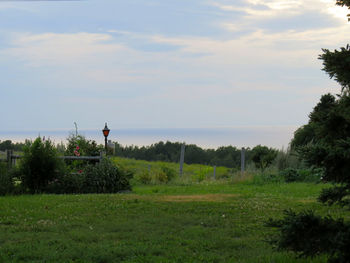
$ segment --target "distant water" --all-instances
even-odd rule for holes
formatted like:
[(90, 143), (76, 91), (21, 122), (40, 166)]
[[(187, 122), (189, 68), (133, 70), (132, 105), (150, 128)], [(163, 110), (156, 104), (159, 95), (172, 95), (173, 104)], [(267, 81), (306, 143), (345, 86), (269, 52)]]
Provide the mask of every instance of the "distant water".
[[(281, 148), (287, 148), (289, 143), (293, 136), (293, 133), (298, 127), (284, 126), (269, 127), (250, 127), (228, 128), (209, 128), (188, 129), (184, 128), (168, 129), (112, 129), (108, 138), (109, 140), (116, 141), (124, 145), (149, 145), (160, 141), (183, 142), (190, 144), (194, 144), (206, 148), (216, 148), (220, 146), (252, 147), (259, 144), (266, 145), (270, 147)], [(65, 142), (68, 135), (75, 132), (72, 130), (59, 130), (54, 131), (0, 131), (0, 140), (4, 140), (9, 139), (15, 142), (23, 141), (26, 139), (34, 139), (38, 136), (49, 138), (56, 143)], [(94, 140), (100, 143), (104, 143), (104, 138), (100, 130), (79, 130), (80, 134), (84, 135), (87, 139)]]

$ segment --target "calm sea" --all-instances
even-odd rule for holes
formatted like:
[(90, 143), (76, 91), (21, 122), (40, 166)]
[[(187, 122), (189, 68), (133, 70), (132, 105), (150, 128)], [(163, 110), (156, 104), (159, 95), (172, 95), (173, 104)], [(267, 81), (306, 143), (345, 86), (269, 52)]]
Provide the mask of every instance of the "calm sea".
[[(228, 128), (211, 128), (185, 129), (180, 128), (170, 129), (112, 129), (108, 138), (109, 140), (116, 141), (124, 145), (149, 145), (161, 141), (184, 142), (187, 144), (194, 144), (206, 148), (216, 148), (220, 146), (252, 147), (259, 144), (266, 145), (270, 147), (281, 148), (287, 148), (293, 134), (297, 127), (285, 126), (269, 127), (250, 127)], [(49, 138), (56, 143), (65, 142), (68, 135), (76, 131), (70, 130), (63, 130), (41, 131), (0, 131), (0, 140), (4, 140), (8, 139), (17, 142), (23, 141), (26, 139), (34, 139), (38, 136)], [(79, 130), (79, 133), (83, 135), (88, 139), (94, 140), (100, 143), (104, 143), (104, 138), (100, 130)]]

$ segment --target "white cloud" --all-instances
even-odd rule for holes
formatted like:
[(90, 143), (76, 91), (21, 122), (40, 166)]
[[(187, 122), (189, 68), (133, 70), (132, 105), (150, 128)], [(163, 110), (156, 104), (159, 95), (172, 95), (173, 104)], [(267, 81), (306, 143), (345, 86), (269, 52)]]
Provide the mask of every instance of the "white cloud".
[(1, 53), (8, 54), (26, 62), (33, 66), (46, 64), (47, 65), (53, 65), (68, 64), (72, 62), (78, 62), (92, 56), (97, 56), (122, 51), (124, 46), (107, 42), (113, 38), (107, 34), (97, 34), (81, 32), (82, 33), (70, 34), (44, 33), (45, 34), (32, 34), (28, 33), (22, 34), (14, 34), (11, 48), (2, 49)]
[(245, 19), (249, 18), (255, 20), (266, 19), (270, 19), (274, 17), (288, 17), (297, 15), (305, 13), (309, 11), (317, 12), (326, 15), (330, 15), (338, 19), (344, 20), (348, 21), (346, 15), (348, 11), (346, 7), (335, 6), (335, 0), (306, 0), (308, 1), (299, 0), (246, 0), (247, 5), (242, 5), (224, 4), (220, 1), (214, 1), (210, 3), (223, 11), (237, 11), (245, 13)]

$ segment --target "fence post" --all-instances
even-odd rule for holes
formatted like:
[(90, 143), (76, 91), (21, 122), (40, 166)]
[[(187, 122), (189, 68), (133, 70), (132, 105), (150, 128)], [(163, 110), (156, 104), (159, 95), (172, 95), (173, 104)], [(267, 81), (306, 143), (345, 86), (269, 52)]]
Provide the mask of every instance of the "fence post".
[(213, 175), (215, 181), (216, 178), (216, 166), (214, 166), (213, 169)]
[(180, 169), (179, 171), (181, 177), (183, 174), (183, 168), (184, 160), (185, 148), (185, 144), (182, 144), (181, 147), (180, 162)]
[(12, 165), (12, 150), (6, 150), (7, 156), (7, 164), (9, 169), (11, 169)]
[(241, 150), (241, 173), (243, 176), (245, 169), (245, 150), (244, 146)]

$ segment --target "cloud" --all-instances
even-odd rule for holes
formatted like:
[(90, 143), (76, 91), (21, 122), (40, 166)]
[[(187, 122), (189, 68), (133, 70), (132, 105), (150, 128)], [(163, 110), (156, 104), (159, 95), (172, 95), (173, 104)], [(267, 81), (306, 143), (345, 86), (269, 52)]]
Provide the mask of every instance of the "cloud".
[(0, 52), (5, 53), (24, 61), (28, 62), (32, 65), (53, 64), (68, 64), (71, 62), (77, 62), (91, 56), (96, 56), (121, 51), (123, 47), (120, 45), (107, 43), (113, 38), (107, 34), (97, 34), (82, 32), (81, 33), (69, 34), (50, 33), (38, 34), (32, 34), (28, 33), (20, 34), (14, 34), (12, 38), (12, 47), (4, 49)]

